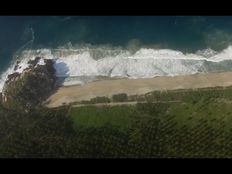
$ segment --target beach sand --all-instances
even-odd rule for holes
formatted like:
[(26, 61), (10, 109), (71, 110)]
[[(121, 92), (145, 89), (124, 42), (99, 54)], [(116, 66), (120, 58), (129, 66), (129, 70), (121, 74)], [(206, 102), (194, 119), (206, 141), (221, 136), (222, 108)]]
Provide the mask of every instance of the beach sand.
[(47, 102), (47, 107), (56, 107), (60, 106), (64, 103), (68, 104), (69, 103), (77, 101), (88, 100), (97, 96), (105, 96), (110, 97), (114, 94), (122, 93), (126, 93), (129, 95), (133, 95), (137, 94), (139, 95), (147, 93), (152, 91), (159, 90), (166, 90), (185, 89), (198, 88), (213, 87), (220, 86), (232, 86), (232, 72), (225, 72), (223, 73), (219, 73), (197, 74), (184, 76), (164, 77), (158, 77), (147, 79), (127, 79), (105, 80), (97, 81), (88, 83), (84, 85), (80, 85), (66, 86), (60, 87), (54, 94), (50, 96)]

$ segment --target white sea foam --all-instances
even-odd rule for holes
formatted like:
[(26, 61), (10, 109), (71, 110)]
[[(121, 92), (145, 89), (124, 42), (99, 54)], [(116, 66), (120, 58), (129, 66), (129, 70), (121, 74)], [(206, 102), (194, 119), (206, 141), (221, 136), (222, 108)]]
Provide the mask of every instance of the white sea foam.
[[(79, 48), (66, 48), (50, 49), (28, 50), (23, 51), (20, 56), (20, 61), (19, 68), (16, 72), (21, 73), (24, 69), (28, 67), (27, 61), (39, 56), (48, 59), (53, 59), (57, 77), (68, 77), (63, 83), (64, 85), (77, 84), (83, 84), (83, 80), (78, 80), (73, 77), (85, 77), (98, 76), (132, 78), (132, 79), (141, 78), (151, 78), (157, 76), (170, 76), (194, 74), (200, 72), (200, 69), (204, 69), (205, 62), (211, 62), (217, 64), (221, 63), (226, 60), (232, 60), (232, 46), (229, 46), (228, 48), (220, 52), (209, 49), (197, 51), (195, 54), (185, 54), (179, 51), (167, 49), (154, 49), (142, 48), (132, 55), (129, 50), (125, 50), (118, 48), (99, 47), (91, 48), (87, 47)], [(3, 72), (0, 82), (0, 91), (1, 91), (8, 74), (13, 73), (15, 64), (12, 64), (4, 74)], [(41, 59), (38, 64), (43, 65), (45, 60)]]

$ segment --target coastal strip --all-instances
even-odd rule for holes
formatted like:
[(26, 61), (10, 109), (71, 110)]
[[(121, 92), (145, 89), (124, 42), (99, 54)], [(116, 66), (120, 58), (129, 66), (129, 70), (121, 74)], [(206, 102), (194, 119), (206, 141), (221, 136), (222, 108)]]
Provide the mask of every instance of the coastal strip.
[(60, 106), (65, 103), (67, 104), (78, 101), (89, 100), (92, 98), (99, 96), (105, 96), (110, 97), (115, 94), (124, 93), (128, 95), (141, 95), (153, 91), (175, 90), (178, 89), (193, 89), (200, 88), (215, 87), (219, 86), (223, 87), (232, 86), (232, 72), (225, 72), (221, 73), (216, 73), (198, 74), (181, 76), (167, 77), (169, 76), (158, 77), (147, 79), (125, 79), (109, 80), (105, 80), (90, 82), (84, 85), (63, 86), (58, 89), (53, 95), (51, 95), (47, 101), (47, 107), (51, 107), (51, 108)]

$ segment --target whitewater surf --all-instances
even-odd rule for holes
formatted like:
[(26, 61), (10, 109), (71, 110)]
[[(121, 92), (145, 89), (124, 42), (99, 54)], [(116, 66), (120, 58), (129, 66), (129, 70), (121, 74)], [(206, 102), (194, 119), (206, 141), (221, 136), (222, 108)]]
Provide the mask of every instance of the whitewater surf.
[[(0, 84), (0, 91), (1, 91), (8, 75), (16, 72), (20, 73), (29, 66), (27, 62), (33, 60), (37, 57), (41, 57), (39, 64), (44, 64), (43, 59), (51, 59), (54, 61), (54, 65), (58, 79), (62, 79), (62, 85), (83, 84), (95, 80), (100, 77), (117, 78), (127, 78), (131, 79), (146, 78), (152, 78), (158, 76), (168, 76), (189, 75), (199, 73), (217, 72), (228, 71), (232, 71), (232, 45), (219, 52), (217, 52), (211, 49), (200, 50), (194, 53), (184, 53), (177, 50), (165, 49), (143, 48), (138, 49), (137, 51), (133, 53), (129, 50), (121, 48), (100, 46), (98, 47), (66, 48), (25, 50), (21, 52), (17, 59), (14, 60), (9, 68), (1, 75)], [(19, 68), (15, 71), (14, 68), (17, 63)]]

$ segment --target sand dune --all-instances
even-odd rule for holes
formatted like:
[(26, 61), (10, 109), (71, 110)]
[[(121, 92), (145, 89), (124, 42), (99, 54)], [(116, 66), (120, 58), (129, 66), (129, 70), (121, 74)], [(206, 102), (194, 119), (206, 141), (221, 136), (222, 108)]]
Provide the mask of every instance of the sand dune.
[(127, 79), (105, 80), (97, 81), (88, 83), (84, 85), (76, 85), (72, 86), (60, 87), (48, 100), (49, 102), (47, 106), (50, 107), (56, 107), (61, 105), (64, 103), (69, 103), (77, 101), (88, 100), (94, 97), (99, 96), (106, 96), (110, 97), (114, 94), (122, 93), (126, 93), (129, 95), (140, 94), (144, 94), (156, 90), (169, 90), (182, 89), (199, 88), (221, 86), (232, 86), (232, 72), (226, 72), (222, 73), (218, 73), (198, 74), (185, 76), (165, 77), (157, 77), (149, 79)]

